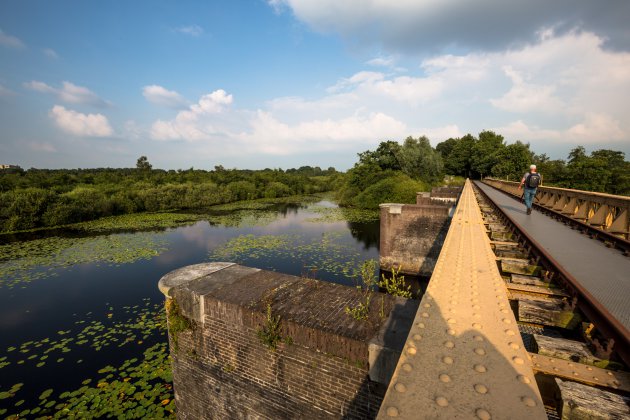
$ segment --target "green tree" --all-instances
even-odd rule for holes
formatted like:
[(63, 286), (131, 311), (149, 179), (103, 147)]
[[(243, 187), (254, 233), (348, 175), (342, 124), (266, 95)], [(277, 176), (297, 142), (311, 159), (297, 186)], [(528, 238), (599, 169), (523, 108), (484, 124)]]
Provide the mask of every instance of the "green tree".
[(443, 163), (440, 154), (431, 147), (428, 137), (422, 136), (416, 139), (412, 137), (407, 137), (397, 153), (398, 162), (403, 173), (414, 179), (420, 180), (427, 183), (433, 183), (442, 179), (443, 173)]
[(498, 162), (498, 155), (505, 146), (503, 136), (497, 134), (492, 131), (482, 131), (479, 135), (479, 139), (473, 144), (471, 152), (471, 170), (483, 177), (488, 175), (491, 173), (492, 169)]
[(500, 150), (497, 155), (498, 161), (493, 167), (491, 171), (493, 176), (501, 178), (506, 178), (510, 180), (515, 180), (520, 181), (521, 177), (528, 169), (533, 157), (528, 144), (517, 141), (516, 143), (510, 144)]
[(149, 171), (152, 169), (152, 165), (149, 162), (146, 156), (143, 156), (139, 157), (136, 164), (136, 168), (141, 171)]
[(471, 178), (473, 177), (472, 164), (472, 151), (477, 140), (474, 136), (467, 134), (456, 141), (445, 163), (446, 172), (452, 175), (458, 175)]

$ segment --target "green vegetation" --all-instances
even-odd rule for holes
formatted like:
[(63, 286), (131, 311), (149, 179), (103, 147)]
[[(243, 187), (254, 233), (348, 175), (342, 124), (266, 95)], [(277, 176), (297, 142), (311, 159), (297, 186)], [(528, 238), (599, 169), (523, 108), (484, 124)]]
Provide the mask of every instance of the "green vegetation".
[(272, 351), (276, 351), (278, 343), (284, 341), (280, 333), (280, 326), (281, 316), (273, 316), (271, 303), (267, 303), (266, 308), (266, 322), (262, 327), (257, 330), (257, 334), (261, 342)]
[(96, 169), (48, 170), (35, 169), (8, 171), (0, 171), (0, 232), (13, 232), (45, 227), (53, 227), (99, 219), (105, 217), (132, 213), (200, 209), (205, 209), (214, 205), (261, 198), (276, 198), (299, 194), (310, 194), (329, 190), (339, 175), (333, 168), (324, 170), (307, 166), (284, 171), (280, 169), (250, 170), (228, 170), (220, 166), (211, 171), (190, 169), (186, 170), (169, 171), (154, 169), (144, 156), (137, 160), (137, 168), (117, 169), (106, 168)]
[(406, 298), (412, 298), (411, 285), (406, 285), (404, 275), (399, 275), (400, 269), (392, 268), (391, 277), (389, 277), (384, 274), (383, 273), (381, 279), (378, 283), (379, 288), (385, 289), (387, 293), (396, 296), (400, 296)]
[(369, 312), (374, 290), (377, 284), (376, 276), (377, 262), (376, 260), (366, 260), (361, 266), (356, 276), (360, 279), (361, 283), (355, 287), (362, 292), (358, 303), (353, 306), (345, 306), (345, 313), (358, 321), (366, 321), (369, 317)]
[(567, 188), (603, 192), (620, 195), (630, 195), (630, 162), (626, 161), (624, 152), (603, 149), (594, 151), (588, 156), (584, 147), (578, 146), (569, 153), (568, 160), (552, 160), (544, 153), (539, 155), (533, 152), (528, 145), (518, 141), (512, 144), (506, 145), (502, 136), (491, 131), (482, 131), (477, 138), (469, 134), (460, 138), (451, 138), (437, 145), (436, 149), (442, 156), (446, 173), (465, 177), (476, 178), (490, 176), (519, 182), (531, 163), (536, 164), (539, 172), (543, 175), (544, 184)]
[(190, 320), (181, 314), (181, 310), (175, 299), (166, 299), (165, 306), (168, 322), (168, 331), (173, 343), (173, 349), (176, 353), (179, 347), (178, 342), (179, 333), (194, 329), (194, 323)]
[[(75, 389), (59, 391), (52, 388), (44, 389), (36, 399), (25, 402), (24, 383), (17, 383), (8, 388), (0, 388), (0, 399), (4, 400), (1, 414), (13, 418), (21, 417), (36, 418), (175, 418), (175, 408), (172, 389), (172, 377), (167, 342), (161, 342), (145, 349), (143, 357), (128, 359), (118, 367), (106, 366), (93, 373), (79, 383)], [(163, 336), (166, 331), (166, 318), (161, 304), (152, 304), (149, 298), (145, 298), (141, 305), (125, 306), (120, 311), (106, 304), (103, 318), (90, 312), (77, 319), (72, 326), (57, 332), (55, 336), (26, 342), (0, 350), (6, 355), (1, 357), (9, 364), (25, 365), (29, 369), (33, 367), (41, 368), (46, 363), (82, 364), (83, 359), (71, 358), (74, 350), (112, 351), (106, 347), (139, 346), (150, 337)]]
[(587, 156), (583, 147), (579, 146), (570, 152), (567, 163), (561, 160), (550, 160), (545, 154), (537, 155), (531, 150), (529, 145), (518, 141), (508, 145), (500, 134), (488, 130), (480, 132), (478, 137), (468, 134), (460, 138), (449, 138), (432, 148), (427, 137), (409, 137), (401, 144), (391, 140), (381, 142), (375, 150), (369, 150), (358, 154), (359, 160), (347, 173), (336, 178), (334, 187), (340, 206), (367, 209), (377, 209), (379, 204), (388, 202), (415, 203), (416, 192), (428, 191), (431, 187), (444, 184), (458, 185), (466, 178), (477, 179), (488, 176), (518, 181), (528, 169), (530, 164), (535, 163), (543, 175), (545, 184), (563, 187), (604, 192), (622, 195), (630, 195), (630, 162), (626, 161), (624, 153), (610, 150), (597, 150)]
[(393, 141), (382, 142), (375, 151), (366, 151), (359, 154), (359, 160), (338, 183), (337, 187), (339, 203), (343, 206), (371, 209), (376, 209), (380, 203), (391, 202), (399, 202), (406, 203), (415, 202), (416, 192), (428, 190), (430, 186), (442, 179), (442, 160), (439, 154), (430, 146), (429, 141), (426, 137), (414, 138), (408, 137), (402, 145)]

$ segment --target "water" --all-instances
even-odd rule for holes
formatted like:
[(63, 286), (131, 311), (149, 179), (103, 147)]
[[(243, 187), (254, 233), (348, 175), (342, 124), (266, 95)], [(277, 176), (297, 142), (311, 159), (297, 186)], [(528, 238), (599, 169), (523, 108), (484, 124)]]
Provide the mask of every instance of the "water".
[[(102, 262), (85, 262), (63, 267), (35, 266), (29, 271), (46, 273), (44, 278), (0, 289), (0, 415), (23, 414), (30, 418), (45, 414), (63, 416), (62, 409), (74, 410), (82, 399), (94, 404), (86, 411), (94, 413), (110, 398), (109, 404), (116, 404), (126, 376), (136, 389), (156, 390), (153, 395), (145, 395), (159, 411), (137, 411), (138, 415), (171, 415), (172, 404), (164, 403), (172, 398), (167, 375), (161, 379), (152, 378), (148, 386), (130, 373), (141, 365), (144, 351), (155, 345), (165, 353), (166, 335), (163, 326), (163, 296), (156, 287), (161, 276), (182, 266), (211, 261), (233, 261), (248, 266), (350, 285), (356, 284), (351, 272), (367, 259), (378, 259), (379, 221), (353, 223), (338, 220), (338, 212), (331, 218), (329, 210), (336, 210), (336, 205), (328, 200), (313, 204), (282, 205), (232, 220), (229, 213), (224, 213), (227, 222), (200, 221), (188, 226), (147, 233), (120, 233), (111, 236), (146, 235), (163, 245), (163, 250), (153, 258), (115, 265)], [(132, 358), (139, 359), (127, 369), (120, 369), (110, 377), (97, 371), (109, 365), (117, 368)], [(147, 408), (130, 400), (129, 405), (116, 408), (112, 413), (134, 409), (141, 410)], [(41, 392), (52, 388), (52, 393), (41, 398)], [(75, 395), (63, 396), (63, 392), (75, 392)]]

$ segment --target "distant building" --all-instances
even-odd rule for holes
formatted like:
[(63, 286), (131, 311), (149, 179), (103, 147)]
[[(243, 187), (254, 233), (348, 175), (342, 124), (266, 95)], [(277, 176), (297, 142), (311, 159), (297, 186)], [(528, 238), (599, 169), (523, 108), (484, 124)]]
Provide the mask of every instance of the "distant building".
[(20, 166), (18, 165), (4, 164), (0, 164), (0, 169), (20, 169)]

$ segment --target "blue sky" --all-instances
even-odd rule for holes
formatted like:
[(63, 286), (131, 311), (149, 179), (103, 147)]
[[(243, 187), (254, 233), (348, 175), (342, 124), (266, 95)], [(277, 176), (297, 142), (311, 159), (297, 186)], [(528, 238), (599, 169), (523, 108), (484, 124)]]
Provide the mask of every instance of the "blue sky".
[(528, 141), (536, 152), (563, 159), (578, 144), (590, 149), (609, 148), (630, 154), (630, 28), (630, 2), (622, 0), (531, 0), (527, 2), (434, 0), (348, 0), (114, 1), (108, 2), (3, 0), (0, 4), (0, 161), (28, 168), (131, 167), (142, 154), (156, 167), (168, 169), (228, 167), (247, 168), (316, 166), (348, 169), (356, 160), (356, 154), (385, 140), (427, 135), (434, 145), (449, 138), (492, 128), (510, 141)]

